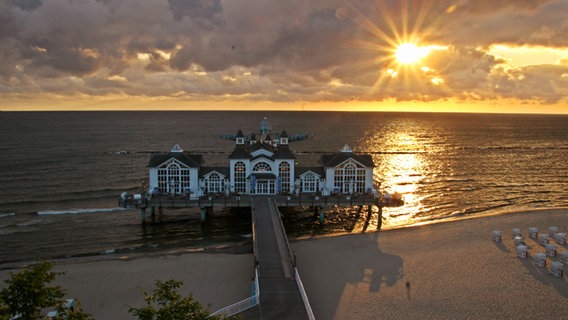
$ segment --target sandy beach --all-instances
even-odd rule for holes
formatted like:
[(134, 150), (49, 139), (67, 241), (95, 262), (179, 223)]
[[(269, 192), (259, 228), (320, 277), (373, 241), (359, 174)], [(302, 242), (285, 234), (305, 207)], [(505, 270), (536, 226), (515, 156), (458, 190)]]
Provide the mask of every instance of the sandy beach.
[[(557, 226), (565, 232), (568, 227), (568, 210), (548, 210), (479, 218), (368, 234), (302, 241), (295, 243), (299, 270), (313, 309), (317, 319), (559, 319), (568, 317), (568, 284), (565, 278), (553, 278), (546, 269), (535, 267), (530, 260), (517, 259), (512, 235), (512, 228), (521, 228), (526, 239), (528, 227), (534, 227), (548, 231), (549, 226)], [(531, 254), (544, 251), (543, 247), (528, 238), (527, 243)], [(493, 230), (503, 230), (503, 242), (499, 244), (492, 241), (491, 234)], [(558, 246), (558, 251), (566, 250), (567, 246)]]
[[(568, 228), (568, 209), (557, 209), (494, 216), (371, 233), (292, 241), (297, 256), (298, 268), (317, 319), (525, 319), (529, 318), (560, 319), (568, 315), (568, 284), (565, 278), (554, 278), (549, 273), (550, 257), (546, 268), (536, 267), (531, 259), (523, 260), (516, 257), (514, 243), (511, 236), (511, 228), (521, 228), (531, 255), (545, 249), (527, 236), (528, 227), (538, 227), (540, 231), (548, 231), (549, 226), (558, 226), (564, 233)], [(190, 293), (210, 310), (215, 310), (250, 296), (254, 262), (253, 254), (220, 254), (190, 253), (124, 260), (56, 264), (54, 270), (67, 272), (56, 281), (68, 290), (70, 296), (80, 300), (85, 310), (98, 319), (133, 319), (128, 313), (128, 306), (142, 306), (144, 302), (140, 289), (151, 290), (156, 279), (176, 279), (184, 282), (183, 293)], [(492, 230), (502, 230), (504, 239), (501, 243), (492, 242), (491, 235)], [(6, 279), (8, 271), (0, 271), (0, 280)], [(558, 245), (559, 252), (568, 248)]]

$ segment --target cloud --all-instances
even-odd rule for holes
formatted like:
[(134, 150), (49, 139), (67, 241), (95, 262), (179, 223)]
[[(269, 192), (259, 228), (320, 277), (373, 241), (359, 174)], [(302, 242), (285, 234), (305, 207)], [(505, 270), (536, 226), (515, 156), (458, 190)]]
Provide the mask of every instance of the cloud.
[[(108, 96), (113, 95), (171, 97), (210, 99), (221, 98), (279, 101), (432, 100), (454, 97), (461, 99), (493, 99), (502, 97), (535, 100), (548, 103), (560, 101), (566, 94), (566, 64), (515, 67), (490, 54), (487, 48), (493, 44), (516, 45), (538, 45), (559, 48), (568, 48), (568, 1), (490, 0), (451, 1), (447, 0), (316, 1), (228, 0), (85, 0), (79, 1), (57, 0), (0, 0), (0, 94), (44, 94)], [(400, 70), (395, 78), (388, 70), (393, 68), (392, 52), (394, 43), (412, 35), (422, 43), (438, 44), (448, 49), (432, 52), (425, 63), (429, 70)]]

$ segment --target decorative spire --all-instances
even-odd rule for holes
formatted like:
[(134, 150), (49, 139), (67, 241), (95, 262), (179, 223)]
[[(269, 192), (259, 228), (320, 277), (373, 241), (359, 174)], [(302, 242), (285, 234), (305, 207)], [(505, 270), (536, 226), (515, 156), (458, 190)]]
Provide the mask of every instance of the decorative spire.
[(260, 124), (259, 133), (262, 135), (266, 135), (271, 133), (272, 128), (270, 123), (267, 117), (264, 117)]
[(285, 129), (283, 129), (282, 133), (280, 135), (280, 140), (279, 144), (282, 145), (287, 145), (289, 141), (288, 135)]
[(180, 144), (175, 144), (172, 148), (170, 152), (175, 152), (179, 153), (184, 151), (183, 150), (179, 145)]
[(236, 135), (236, 144), (239, 145), (243, 145), (244, 143), (244, 135), (240, 127)]
[(346, 152), (344, 153), (353, 152), (349, 146), (350, 145), (345, 144), (343, 148), (342, 147), (341, 152)]

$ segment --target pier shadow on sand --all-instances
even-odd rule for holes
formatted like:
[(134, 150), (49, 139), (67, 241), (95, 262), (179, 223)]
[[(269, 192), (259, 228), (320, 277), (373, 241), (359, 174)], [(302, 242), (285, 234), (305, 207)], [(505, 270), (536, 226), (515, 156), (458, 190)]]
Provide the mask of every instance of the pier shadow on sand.
[[(399, 256), (382, 251), (380, 247), (379, 232), (358, 235), (357, 241), (352, 241), (351, 236), (346, 236), (326, 239), (327, 246), (320, 248), (326, 252), (321, 252), (315, 257), (304, 256), (298, 263), (299, 274), (310, 274), (304, 281), (307, 292), (325, 292), (325, 298), (313, 293), (309, 298), (311, 305), (318, 317), (327, 319), (336, 318), (342, 318), (359, 298), (378, 293), (385, 287), (392, 287), (403, 278), (403, 259)], [(298, 246), (298, 251), (301, 252), (301, 242)]]

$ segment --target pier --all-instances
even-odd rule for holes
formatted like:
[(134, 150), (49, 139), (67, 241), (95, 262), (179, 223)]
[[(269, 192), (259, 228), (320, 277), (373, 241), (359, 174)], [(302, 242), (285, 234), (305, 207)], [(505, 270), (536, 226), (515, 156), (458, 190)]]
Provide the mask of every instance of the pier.
[(223, 314), (229, 316), (240, 314), (246, 319), (315, 319), (306, 293), (303, 288), (299, 272), (296, 268), (295, 255), (289, 244), (281, 218), (280, 208), (285, 210), (289, 207), (311, 207), (321, 221), (325, 221), (325, 212), (340, 207), (367, 206), (370, 213), (373, 206), (377, 206), (381, 216), (383, 207), (396, 206), (403, 204), (399, 197), (378, 197), (373, 194), (338, 194), (326, 196), (319, 194), (280, 195), (217, 195), (205, 196), (194, 199), (180, 195), (164, 195), (152, 197), (119, 197), (121, 207), (140, 208), (142, 223), (146, 222), (146, 211), (150, 210), (152, 216), (156, 213), (156, 209), (160, 212), (165, 208), (201, 208), (201, 220), (205, 220), (216, 209), (235, 207), (249, 207), (252, 216), (253, 248), (255, 259), (255, 284), (252, 297), (212, 313), (216, 315)]
[[(259, 196), (247, 195), (222, 195), (216, 194), (214, 195), (192, 198), (181, 195), (161, 195), (149, 197), (141, 195), (138, 197), (120, 197), (118, 200), (118, 206), (125, 208), (136, 208), (140, 209), (141, 222), (146, 223), (148, 212), (149, 209), (152, 219), (155, 215), (157, 209), (159, 213), (165, 208), (201, 208), (201, 219), (204, 220), (218, 208), (245, 207), (252, 207), (254, 198)], [(276, 195), (270, 195), (277, 207), (287, 208), (288, 207), (311, 207), (322, 222), (325, 220), (325, 214), (326, 210), (332, 210), (337, 207), (343, 207), (366, 206), (371, 210), (373, 205), (377, 207), (381, 213), (383, 207), (391, 207), (400, 206), (403, 202), (400, 195), (394, 195), (390, 197), (378, 196), (371, 194), (334, 194), (330, 195), (312, 194), (284, 195), (278, 194)]]
[(228, 157), (228, 165), (223, 167), (203, 166), (203, 155), (185, 151), (176, 143), (168, 153), (153, 153), (148, 163), (149, 177), (137, 194), (121, 193), (118, 206), (139, 209), (142, 224), (146, 224), (148, 213), (153, 221), (157, 212), (161, 214), (164, 208), (199, 208), (203, 222), (217, 209), (239, 207), (250, 208), (253, 222), (253, 242), (256, 266), (253, 296), (214, 313), (232, 316), (246, 311), (245, 319), (315, 319), (296, 267), (295, 255), (289, 244), (278, 208), (299, 207), (310, 207), (321, 222), (325, 221), (326, 213), (339, 207), (367, 207), (370, 217), (373, 207), (379, 208), (378, 230), (381, 226), (383, 207), (398, 206), (403, 202), (400, 194), (383, 194), (375, 183), (374, 174), (375, 162), (370, 154), (358, 154), (347, 145), (335, 152), (322, 154), (316, 166), (300, 166), (296, 161), (296, 154), (289, 146), (289, 142), (293, 141), (284, 129), (278, 134), (271, 135), (271, 125), (265, 117), (261, 122), (259, 132), (245, 136), (240, 128), (230, 139), (235, 141), (234, 149)]
[(263, 196), (252, 198), (252, 207), (255, 255), (258, 265), (258, 273), (260, 288), (260, 319), (314, 319), (306, 294), (296, 278), (295, 258), (287, 239), (274, 198)]

